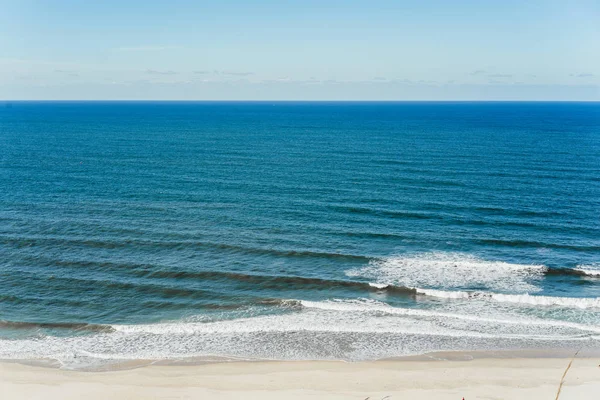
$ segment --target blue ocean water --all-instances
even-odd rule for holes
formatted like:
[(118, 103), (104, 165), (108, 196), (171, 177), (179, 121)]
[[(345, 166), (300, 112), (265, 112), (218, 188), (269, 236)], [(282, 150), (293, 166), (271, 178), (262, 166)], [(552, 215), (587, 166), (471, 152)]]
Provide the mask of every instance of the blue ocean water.
[(600, 103), (463, 103), (75, 102), (12, 102), (0, 106), (0, 359), (54, 359), (66, 367), (116, 362), (120, 360), (228, 357), (247, 359), (373, 359), (443, 350), (474, 350), (600, 346)]

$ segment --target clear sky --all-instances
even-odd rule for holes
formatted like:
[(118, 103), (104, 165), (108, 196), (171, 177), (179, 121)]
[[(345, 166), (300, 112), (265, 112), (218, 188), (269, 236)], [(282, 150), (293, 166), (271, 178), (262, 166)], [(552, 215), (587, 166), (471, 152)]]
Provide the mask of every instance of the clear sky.
[(122, 99), (311, 100), (600, 100), (600, 0), (413, 0), (301, 0), (212, 0), (144, 0), (0, 0), (0, 99)]

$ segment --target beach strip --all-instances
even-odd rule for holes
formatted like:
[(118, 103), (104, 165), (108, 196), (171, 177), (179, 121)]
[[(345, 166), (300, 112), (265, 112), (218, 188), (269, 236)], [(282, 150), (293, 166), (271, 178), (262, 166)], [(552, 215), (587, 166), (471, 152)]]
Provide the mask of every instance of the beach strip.
[[(42, 399), (47, 400), (82, 399), (90, 400), (159, 399), (331, 399), (406, 399), (435, 400), (507, 399), (554, 400), (563, 375), (572, 359), (566, 358), (486, 358), (466, 361), (423, 361), (401, 360), (347, 363), (330, 361), (266, 362), (232, 362), (191, 365), (154, 365), (131, 369), (96, 372), (66, 370), (13, 363), (0, 363), (0, 397), (4, 399)], [(600, 358), (576, 358), (565, 376), (560, 395), (561, 400), (600, 399)]]

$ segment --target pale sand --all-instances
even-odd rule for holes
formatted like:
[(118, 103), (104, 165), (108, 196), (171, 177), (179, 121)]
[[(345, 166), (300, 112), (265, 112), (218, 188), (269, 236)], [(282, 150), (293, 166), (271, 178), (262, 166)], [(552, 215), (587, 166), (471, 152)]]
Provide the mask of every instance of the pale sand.
[[(501, 399), (554, 400), (562, 374), (571, 359), (565, 358), (528, 358), (500, 359), (488, 358), (469, 361), (387, 361), (349, 363), (339, 362), (235, 362), (186, 366), (148, 366), (135, 369), (103, 372), (72, 371), (7, 363), (0, 364), (0, 399), (57, 399), (113, 400), (130, 399), (350, 399), (364, 400), (395, 399), (444, 400)], [(600, 358), (576, 358), (566, 377), (560, 400), (600, 399)]]

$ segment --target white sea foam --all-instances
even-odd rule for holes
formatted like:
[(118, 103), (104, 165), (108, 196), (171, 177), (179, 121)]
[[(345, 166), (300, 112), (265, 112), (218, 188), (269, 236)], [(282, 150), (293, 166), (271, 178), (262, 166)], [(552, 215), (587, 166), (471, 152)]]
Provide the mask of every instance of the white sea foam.
[(547, 296), (524, 294), (505, 294), (475, 291), (448, 291), (429, 289), (422, 289), (416, 288), (417, 293), (434, 297), (452, 299), (479, 299), (490, 300), (498, 302), (510, 303), (539, 306), (552, 306), (571, 307), (584, 309), (589, 308), (600, 308), (600, 298), (583, 298), (561, 297)]
[(390, 284), (409, 287), (439, 287), (447, 289), (461, 289), (471, 287), (481, 287), (493, 291), (537, 292), (541, 289), (536, 285), (542, 277), (547, 268), (542, 265), (516, 264), (499, 261), (485, 260), (466, 253), (429, 252), (402, 256), (398, 256), (375, 260), (363, 268), (347, 271), (347, 276), (370, 278), (378, 284)]
[(595, 264), (582, 265), (578, 265), (575, 269), (575, 270), (583, 273), (588, 276), (593, 277), (600, 277), (600, 263), (593, 263)]
[(373, 283), (369, 283), (369, 286), (379, 289), (384, 289), (390, 286), (387, 284)]
[(475, 297), (474, 293), (465, 291), (448, 291), (432, 289), (424, 289), (416, 288), (416, 292), (419, 294), (433, 297), (449, 299), (467, 299)]
[(587, 308), (600, 308), (600, 298), (578, 298), (562, 297), (540, 296), (525, 294), (520, 295), (500, 294), (492, 294), (491, 298), (496, 301), (501, 302), (526, 304), (537, 305), (571, 307), (586, 309)]
[[(532, 294), (540, 290), (535, 284), (543, 277), (547, 267), (541, 265), (513, 264), (504, 262), (484, 260), (467, 254), (434, 252), (394, 257), (374, 261), (364, 268), (347, 271), (347, 275), (365, 277), (376, 279), (370, 286), (383, 288), (393, 285), (414, 288), (418, 294), (445, 299), (482, 300), (536, 306), (553, 306), (584, 309), (593, 308), (600, 308), (600, 298), (583, 298), (544, 296)], [(600, 266), (593, 265), (579, 266), (578, 270), (590, 275), (600, 276)], [(484, 287), (488, 290), (464, 290), (469, 287)], [(430, 287), (440, 287), (445, 289), (434, 289)], [(508, 294), (498, 292), (514, 292)]]
[(563, 321), (541, 319), (529, 316), (510, 319), (503, 315), (498, 315), (495, 317), (487, 317), (470, 314), (465, 314), (444, 312), (412, 308), (407, 308), (393, 307), (385, 303), (369, 299), (363, 299), (361, 300), (335, 300), (319, 302), (307, 301), (300, 301), (303, 307), (348, 312), (377, 312), (396, 315), (415, 317), (432, 317), (442, 319), (453, 319), (483, 323), (526, 325), (531, 325), (553, 327), (567, 327), (583, 331), (596, 332), (600, 333), (600, 326), (596, 326)]
[(127, 359), (169, 359), (185, 357), (229, 357), (247, 359), (334, 359), (357, 360), (373, 359), (451, 349), (459, 350), (574, 346), (600, 336), (600, 326), (538, 318), (534, 316), (514, 314), (509, 315), (492, 307), (480, 307), (479, 303), (471, 303), (477, 311), (469, 313), (395, 307), (375, 300), (346, 300), (312, 301), (296, 300), (289, 303), (302, 305), (285, 314), (207, 322), (175, 322), (139, 325), (113, 325), (114, 331), (80, 336), (61, 337), (51, 336), (18, 340), (0, 340), (0, 359), (50, 358), (60, 360), (67, 367), (92, 365)]
[[(539, 290), (538, 285), (547, 267), (490, 261), (459, 253), (427, 253), (374, 261), (364, 268), (348, 271), (348, 275), (373, 278), (372, 288), (384, 289), (390, 285), (416, 288), (417, 294), (452, 300), (432, 302), (423, 297), (409, 308), (399, 307), (371, 299), (314, 301), (300, 300), (281, 300), (281, 314), (262, 315), (262, 307), (251, 312), (252, 317), (214, 321), (192, 319), (180, 322), (138, 325), (112, 325), (113, 331), (80, 336), (60, 337), (51, 336), (18, 340), (0, 340), (0, 359), (50, 358), (60, 360), (66, 366), (103, 363), (127, 359), (169, 359), (185, 357), (227, 357), (247, 359), (330, 359), (365, 360), (445, 350), (490, 350), (522, 348), (579, 346), (588, 342), (595, 347), (600, 337), (600, 298), (563, 298), (528, 294)], [(387, 292), (382, 291), (373, 295), (382, 300)], [(512, 291), (517, 294), (501, 294)], [(467, 290), (472, 287), (482, 290)]]

